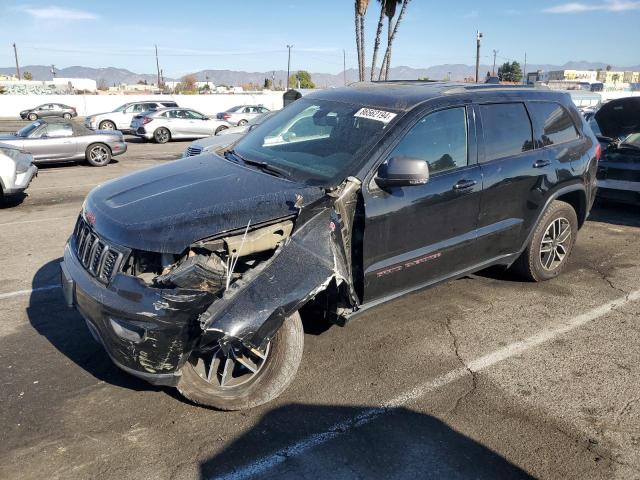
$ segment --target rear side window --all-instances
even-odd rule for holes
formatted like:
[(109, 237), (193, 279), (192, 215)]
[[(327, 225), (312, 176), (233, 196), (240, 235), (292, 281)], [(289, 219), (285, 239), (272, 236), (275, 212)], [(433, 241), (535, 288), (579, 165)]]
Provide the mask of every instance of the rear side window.
[(535, 126), (538, 138), (536, 139), (539, 147), (553, 145), (572, 141), (579, 138), (579, 134), (571, 117), (567, 110), (559, 104), (550, 102), (533, 102), (528, 104), (529, 109)]
[(480, 106), (485, 144), (485, 162), (517, 155), (533, 149), (532, 128), (528, 114), (523, 103), (511, 103), (507, 104), (492, 104)]
[(178, 106), (176, 102), (159, 102), (165, 107), (170, 108), (174, 108)]
[(404, 137), (391, 153), (390, 157), (406, 156), (425, 160), (428, 164), (432, 174), (466, 166), (468, 162), (467, 143), (467, 130), (466, 111), (465, 107), (458, 107), (430, 113), (419, 121)]

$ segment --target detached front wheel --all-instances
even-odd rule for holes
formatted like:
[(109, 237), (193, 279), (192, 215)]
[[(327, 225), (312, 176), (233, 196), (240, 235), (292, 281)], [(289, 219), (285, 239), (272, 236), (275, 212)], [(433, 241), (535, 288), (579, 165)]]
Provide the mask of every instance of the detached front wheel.
[(302, 323), (299, 314), (295, 313), (286, 319), (283, 324), (262, 352), (239, 345), (229, 348), (226, 353), (219, 345), (210, 351), (194, 353), (184, 366), (177, 387), (181, 394), (193, 402), (223, 410), (238, 410), (251, 408), (268, 402), (276, 398), (287, 388), (294, 378), (302, 359), (304, 339)]

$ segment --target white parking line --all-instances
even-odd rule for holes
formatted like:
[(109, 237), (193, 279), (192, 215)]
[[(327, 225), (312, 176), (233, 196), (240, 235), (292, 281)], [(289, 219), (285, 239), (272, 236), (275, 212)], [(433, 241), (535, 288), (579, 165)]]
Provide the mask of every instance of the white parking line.
[(20, 224), (33, 223), (49, 221), (63, 220), (72, 219), (76, 219), (77, 215), (72, 216), (60, 217), (51, 217), (39, 219), (27, 220), (19, 221), (4, 223), (0, 223), (0, 227), (7, 226), (16, 225)]
[(0, 300), (11, 298), (19, 296), (28, 295), (32, 293), (36, 293), (56, 289), (61, 287), (61, 285), (48, 285), (50, 286), (39, 287), (32, 289), (28, 289), (11, 292), (5, 293), (0, 294)]
[[(100, 183), (92, 183), (88, 184), (82, 184), (68, 185), (58, 186), (36, 187), (32, 187), (28, 189), (28, 193), (36, 190), (44, 190), (63, 189), (70, 188), (87, 187), (100, 185)], [(107, 181), (109, 180), (105, 180), (105, 182)]]
[[(370, 408), (355, 416), (338, 423), (323, 432), (312, 435), (233, 471), (228, 474), (211, 478), (217, 479), (238, 480), (253, 477), (264, 473), (282, 463), (288, 458), (298, 456), (316, 447), (339, 437), (362, 425), (367, 424), (396, 408), (418, 399), (469, 374), (469, 370), (461, 367), (438, 377), (400, 395), (378, 407)], [(521, 341), (515, 342), (476, 359), (467, 364), (468, 368), (474, 372), (481, 371), (503, 361), (519, 355), (572, 330), (582, 326), (607, 314), (613, 310), (630, 302), (640, 300), (640, 290), (636, 290), (625, 297), (620, 298), (565, 321), (552, 328), (546, 329)]]

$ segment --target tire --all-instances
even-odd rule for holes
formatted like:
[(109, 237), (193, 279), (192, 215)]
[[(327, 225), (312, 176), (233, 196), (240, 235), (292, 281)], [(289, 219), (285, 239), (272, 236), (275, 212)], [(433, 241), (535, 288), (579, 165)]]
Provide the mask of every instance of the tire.
[(238, 410), (251, 408), (268, 402), (276, 398), (287, 388), (294, 378), (302, 359), (304, 339), (302, 323), (298, 313), (295, 313), (286, 319), (269, 343), (266, 359), (257, 372), (241, 385), (223, 388), (219, 384), (215, 373), (216, 380), (209, 382), (198, 372), (198, 368), (205, 362), (199, 363), (198, 355), (194, 354), (185, 364), (177, 388), (182, 395), (195, 403), (223, 410)]
[(228, 127), (223, 125), (221, 126), (220, 126), (215, 130), (214, 135), (218, 135), (221, 131), (228, 129)]
[(85, 155), (87, 162), (91, 165), (97, 167), (107, 166), (110, 162), (112, 157), (110, 148), (106, 145), (101, 143), (95, 143), (88, 146)]
[(115, 123), (109, 120), (104, 120), (99, 123), (99, 130), (116, 130)]
[(70, 113), (64, 113), (63, 116), (63, 118), (68, 120), (72, 118)]
[(238, 120), (237, 126), (243, 126), (247, 124), (248, 122), (247, 120), (243, 119), (239, 121)]
[(161, 127), (154, 131), (153, 138), (154, 136), (154, 141), (159, 144), (164, 144), (170, 141), (171, 139), (171, 134), (170, 132), (167, 128)]
[(556, 277), (564, 271), (576, 240), (578, 229), (577, 215), (572, 206), (562, 201), (553, 201), (534, 230), (530, 243), (514, 264), (513, 269), (525, 279), (536, 282), (549, 280)]
[(38, 115), (34, 113), (30, 113), (28, 116), (28, 120), (33, 121), (37, 120), (38, 119)]

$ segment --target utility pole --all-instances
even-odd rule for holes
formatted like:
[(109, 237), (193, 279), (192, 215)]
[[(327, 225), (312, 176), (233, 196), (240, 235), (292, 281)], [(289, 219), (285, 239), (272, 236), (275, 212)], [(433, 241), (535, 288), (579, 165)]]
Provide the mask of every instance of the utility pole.
[(161, 88), (161, 77), (159, 64), (158, 53), (157, 45), (154, 45), (155, 49), (155, 53), (157, 69), (157, 78), (158, 88)]
[(14, 54), (15, 58), (16, 67), (17, 77), (19, 81), (21, 78), (21, 76), (19, 66), (17, 51), (16, 45), (17, 44), (13, 43)]
[(347, 85), (346, 68), (346, 52), (343, 48), (343, 71), (344, 83), (345, 87)]
[(525, 51), (524, 63), (523, 80), (523, 84), (526, 85), (527, 83), (527, 78), (526, 80), (527, 72), (527, 54)]
[(53, 78), (55, 79), (56, 75), (55, 65), (53, 63), (51, 66), (51, 73)]
[(477, 40), (476, 61), (476, 66), (475, 79), (476, 83), (479, 83), (479, 73), (480, 59), (481, 39), (483, 38), (483, 34), (479, 31), (477, 31)]
[(291, 50), (293, 47), (293, 45), (285, 45), (288, 49), (288, 66), (287, 70), (286, 87), (285, 91), (288, 91), (289, 89), (290, 68), (291, 62)]
[(275, 71), (272, 71), (271, 82), (272, 80), (271, 89), (275, 91), (276, 90), (275, 79)]
[(500, 51), (495, 49), (493, 51), (493, 63), (492, 76), (494, 76), (496, 75), (496, 71), (495, 69), (496, 65), (496, 61), (497, 53)]
[(452, 74), (452, 73), (450, 70), (448, 73), (448, 81), (451, 82)]

